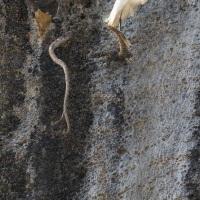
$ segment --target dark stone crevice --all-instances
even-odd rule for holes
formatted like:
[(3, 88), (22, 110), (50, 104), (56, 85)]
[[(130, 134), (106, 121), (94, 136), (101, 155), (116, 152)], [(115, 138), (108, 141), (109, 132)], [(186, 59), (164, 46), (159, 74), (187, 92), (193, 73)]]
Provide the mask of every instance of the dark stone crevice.
[[(87, 172), (86, 162), (84, 157), (86, 148), (88, 144), (86, 138), (93, 121), (93, 114), (91, 110), (91, 100), (89, 88), (89, 83), (91, 79), (91, 74), (96, 68), (92, 65), (88, 64), (88, 60), (87, 55), (90, 48), (99, 41), (99, 33), (95, 31), (93, 27), (89, 27), (87, 23), (80, 24), (79, 28), (77, 31), (74, 26), (70, 28), (74, 33), (74, 37), (68, 42), (55, 50), (57, 57), (64, 61), (70, 69), (70, 88), (68, 112), (72, 129), (70, 134), (66, 136), (61, 134), (65, 133), (67, 127), (65, 121), (62, 122), (55, 127), (51, 126), (51, 122), (58, 120), (62, 113), (63, 101), (65, 89), (65, 83), (64, 74), (62, 68), (54, 63), (51, 59), (48, 53), (48, 47), (54, 40), (62, 34), (63, 30), (61, 30), (62, 25), (60, 21), (60, 24), (56, 24), (55, 29), (50, 31), (47, 36), (42, 45), (43, 51), (39, 59), (41, 74), (42, 72), (42, 86), (40, 89), (41, 96), (43, 106), (40, 118), (40, 122), (46, 127), (46, 131), (41, 131), (39, 127), (34, 132), (31, 137), (32, 142), (27, 146), (28, 152), (25, 159), (31, 159), (31, 166), (35, 171), (36, 177), (34, 178), (34, 182), (27, 190), (27, 195), (29, 199), (68, 199), (70, 200), (74, 198), (83, 186), (85, 176)], [(96, 33), (92, 35), (92, 41), (91, 38), (91, 32)], [(33, 195), (33, 190), (37, 192)], [(41, 138), (37, 138), (39, 134)]]
[(1, 90), (2, 94), (1, 103), (1, 115), (0, 128), (1, 140), (2, 142), (0, 146), (1, 147), (0, 162), (1, 173), (0, 186), (0, 199), (10, 200), (21, 199), (26, 199), (26, 161), (22, 159), (17, 159), (15, 152), (7, 147), (8, 143), (13, 140), (14, 132), (18, 128), (21, 123), (22, 117), (21, 113), (16, 110), (20, 109), (25, 103), (25, 97), (26, 93), (25, 82), (25, 77), (23, 73), (23, 66), (25, 62), (27, 53), (30, 53), (32, 50), (29, 43), (29, 36), (30, 26), (28, 22), (28, 13), (27, 8), (25, 2), (21, 0), (17, 1), (4, 1), (5, 7), (6, 18), (5, 35), (4, 39), (1, 35), (0, 41), (4, 41), (1, 44), (0, 49), (2, 53), (2, 60), (4, 61), (1, 65)]
[[(200, 196), (200, 168), (199, 170), (200, 162), (200, 122), (197, 126), (193, 127), (194, 131), (192, 137), (192, 139), (195, 145), (191, 151), (189, 153), (189, 163), (190, 161), (189, 169), (185, 177), (185, 181), (186, 185), (185, 186), (188, 199), (193, 200), (198, 200)], [(200, 115), (200, 94), (199, 90), (196, 94), (195, 107), (194, 106), (195, 110), (194, 117), (200, 119), (199, 117)]]
[(31, 47), (30, 47), (28, 35), (30, 28), (28, 22), (28, 15), (27, 8), (24, 2), (20, 0), (18, 1), (4, 1), (5, 5), (6, 19), (5, 35), (6, 34), (5, 38), (0, 38), (3, 40), (3, 44), (0, 48), (3, 53), (2, 58), (5, 62), (1, 66), (2, 73), (1, 74), (1, 80), (3, 93), (2, 104), (2, 110), (4, 110), (3, 119), (0, 123), (1, 129), (1, 133), (5, 134), (14, 130), (16, 130), (20, 123), (19, 113), (17, 113), (13, 110), (15, 106), (16, 107), (20, 107), (24, 103), (26, 90), (24, 84), (25, 81), (23, 73), (21, 71), (26, 58), (26, 54), (31, 51)]

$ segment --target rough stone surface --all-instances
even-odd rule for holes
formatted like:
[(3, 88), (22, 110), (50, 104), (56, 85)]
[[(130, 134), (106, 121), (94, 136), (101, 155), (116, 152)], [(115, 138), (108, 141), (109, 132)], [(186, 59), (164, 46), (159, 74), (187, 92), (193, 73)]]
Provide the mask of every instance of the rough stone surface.
[[(159, 0), (155, 1), (151, 0), (134, 16), (123, 23), (123, 31), (133, 45), (129, 50), (133, 55), (124, 61), (117, 59), (118, 45), (115, 35), (107, 29), (103, 20), (107, 17), (112, 8), (114, 0), (51, 0), (47, 1), (31, 0), (0, 0), (0, 51), (0, 106), (0, 199), (11, 200), (19, 199), (24, 200), (61, 200), (87, 200), (114, 200), (118, 199), (127, 200), (200, 200), (200, 143), (199, 130), (200, 102), (199, 69), (200, 57), (199, 52), (200, 38), (199, 34), (200, 10), (200, 2), (196, 0)], [(62, 69), (52, 62), (48, 54), (48, 47), (55, 39), (68, 30), (74, 31), (74, 36), (72, 40), (55, 51), (58, 57), (65, 61), (70, 68), (71, 80), (68, 110), (72, 127), (72, 134), (65, 136), (67, 126), (64, 122), (53, 128), (50, 122), (58, 120), (62, 112), (62, 107), (65, 85), (64, 75)], [(39, 36), (37, 26), (34, 19), (37, 9), (52, 16), (52, 22), (47, 31), (42, 42)], [(61, 20), (54, 21), (54, 16)]]

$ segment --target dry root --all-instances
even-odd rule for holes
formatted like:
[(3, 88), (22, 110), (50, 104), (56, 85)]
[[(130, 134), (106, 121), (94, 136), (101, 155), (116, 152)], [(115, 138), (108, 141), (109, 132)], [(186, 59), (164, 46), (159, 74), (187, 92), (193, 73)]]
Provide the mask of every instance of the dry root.
[(69, 93), (70, 83), (69, 71), (67, 66), (66, 63), (61, 60), (56, 56), (55, 51), (54, 53), (55, 48), (59, 47), (60, 45), (66, 42), (70, 39), (71, 39), (72, 35), (73, 35), (72, 32), (67, 32), (62, 35), (62, 36), (57, 39), (50, 45), (49, 50), (49, 54), (53, 61), (61, 67), (62, 67), (65, 75), (66, 86), (64, 99), (63, 106), (63, 112), (61, 118), (57, 121), (53, 123), (52, 124), (52, 125), (56, 125), (62, 121), (64, 119), (66, 120), (67, 126), (67, 133), (71, 132), (70, 131), (70, 123), (67, 111), (68, 97)]

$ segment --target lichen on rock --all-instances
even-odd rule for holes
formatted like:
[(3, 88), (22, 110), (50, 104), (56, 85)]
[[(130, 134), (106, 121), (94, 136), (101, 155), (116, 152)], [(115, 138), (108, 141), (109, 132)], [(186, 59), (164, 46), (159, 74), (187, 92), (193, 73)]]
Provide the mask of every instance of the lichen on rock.
[(50, 12), (42, 12), (39, 8), (35, 13), (35, 22), (37, 26), (38, 30), (39, 38), (40, 36), (41, 41), (43, 40), (45, 36), (52, 21), (52, 16), (48, 13)]

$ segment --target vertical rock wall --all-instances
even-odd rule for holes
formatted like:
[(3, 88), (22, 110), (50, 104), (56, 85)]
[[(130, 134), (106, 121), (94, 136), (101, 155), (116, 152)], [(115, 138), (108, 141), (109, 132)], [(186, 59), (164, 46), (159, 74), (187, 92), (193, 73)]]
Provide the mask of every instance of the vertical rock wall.
[[(133, 45), (130, 49), (132, 56), (125, 60), (117, 59), (118, 45), (115, 35), (106, 28), (103, 21), (108, 15), (115, 1), (97, 0), (44, 1), (34, 0), (0, 0), (1, 17), (0, 48), (0, 94), (1, 113), (0, 128), (0, 199), (50, 199), (54, 200), (61, 199), (135, 200), (176, 199), (184, 200), (189, 199), (197, 200), (200, 198), (199, 137), (199, 11), (200, 6), (198, 0), (154, 1), (150, 0), (136, 15), (123, 23), (123, 31)], [(68, 111), (72, 127), (72, 133), (66, 136), (66, 126), (64, 122), (52, 128), (51, 123), (59, 118), (62, 112), (62, 107), (65, 85), (64, 75), (62, 69), (52, 62), (48, 54), (48, 46), (65, 31), (72, 30), (74, 35), (72, 40), (56, 50), (57, 56), (66, 62), (70, 70), (70, 91)], [(61, 20), (54, 21), (54, 16)]]

